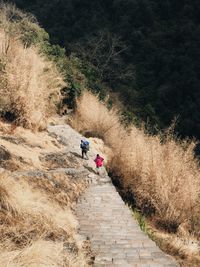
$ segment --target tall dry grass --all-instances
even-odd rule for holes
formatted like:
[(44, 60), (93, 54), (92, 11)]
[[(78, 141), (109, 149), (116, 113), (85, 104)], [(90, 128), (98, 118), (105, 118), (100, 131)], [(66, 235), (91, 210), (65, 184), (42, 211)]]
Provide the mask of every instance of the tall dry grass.
[[(19, 10), (15, 10), (14, 6), (0, 5), (0, 85), (0, 109), (1, 113), (9, 113), (16, 124), (29, 128), (39, 128), (45, 127), (46, 118), (56, 110), (56, 106), (60, 99), (60, 90), (64, 83), (61, 76), (54, 65), (43, 58), (39, 53), (37, 47), (25, 47), (20, 40), (20, 28), (17, 27), (17, 23), (12, 21), (14, 15), (23, 17)], [(25, 17), (27, 23), (29, 18)]]
[(112, 144), (108, 138), (111, 132), (114, 132), (116, 128), (120, 133), (116, 133), (118, 137), (123, 135), (124, 130), (121, 126), (118, 115), (117, 114), (117, 110), (115, 109), (108, 110), (104, 104), (98, 100), (98, 97), (85, 90), (81, 97), (82, 98), (77, 99), (77, 106), (75, 115), (71, 122), (73, 127), (79, 131), (92, 136), (97, 137), (104, 139), (104, 141), (108, 141), (111, 146)]
[(200, 228), (199, 221), (200, 217), (199, 208), (200, 178), (199, 167), (193, 155), (194, 142), (184, 141), (179, 141), (173, 138), (170, 133), (166, 135), (164, 142), (160, 136), (150, 136), (133, 126), (126, 130), (120, 123), (118, 113), (114, 110), (108, 110), (104, 104), (100, 102), (97, 97), (86, 91), (77, 102), (77, 109), (71, 125), (84, 134), (89, 133), (103, 138), (106, 144), (108, 144), (112, 147), (114, 156), (110, 162), (109, 167), (118, 177), (121, 176), (123, 185), (126, 191), (134, 195), (138, 206), (148, 215), (153, 215), (157, 224), (171, 231), (175, 231), (180, 224), (188, 225), (189, 230), (199, 234)]
[(87, 266), (86, 259), (76, 240), (75, 233), (76, 224), (70, 210), (66, 206), (62, 207), (49, 199), (47, 195), (36, 187), (31, 187), (24, 176), (17, 177), (8, 172), (1, 172), (0, 175), (0, 258), (0, 266), (5, 267), (10, 266), (23, 267), (27, 266), (36, 267), (50, 266), (55, 267), (69, 267)]

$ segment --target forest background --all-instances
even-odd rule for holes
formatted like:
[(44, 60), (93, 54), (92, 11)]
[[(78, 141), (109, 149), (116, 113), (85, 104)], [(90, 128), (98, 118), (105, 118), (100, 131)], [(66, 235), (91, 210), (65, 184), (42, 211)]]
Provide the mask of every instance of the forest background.
[[(155, 133), (169, 126), (173, 120), (177, 118), (176, 131), (180, 137), (190, 136), (200, 139), (200, 74), (200, 16), (200, 6), (197, 0), (110, 0), (50, 0), (28, 0), (12, 0), (18, 7), (34, 14), (42, 27), (49, 33), (51, 43), (55, 45), (52, 53), (56, 56), (60, 55), (61, 51), (71, 57), (78, 58), (78, 67), (87, 78), (89, 87), (103, 98), (108, 94), (108, 90), (119, 93), (126, 107), (123, 111), (127, 122), (135, 122), (138, 126), (144, 121), (149, 132)], [(71, 82), (71, 91), (74, 97), (80, 90), (80, 84), (76, 80), (76, 83)], [(58, 48), (58, 44), (66, 49), (64, 51)]]

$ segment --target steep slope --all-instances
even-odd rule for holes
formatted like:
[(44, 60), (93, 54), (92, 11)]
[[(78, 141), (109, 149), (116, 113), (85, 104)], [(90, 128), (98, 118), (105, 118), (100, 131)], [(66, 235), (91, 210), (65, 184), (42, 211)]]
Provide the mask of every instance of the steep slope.
[[(87, 266), (90, 261), (90, 251), (87, 242), (77, 235), (78, 222), (73, 214), (72, 210), (81, 192), (85, 190), (89, 178), (90, 172), (82, 166), (80, 158), (73, 154), (73, 150), (70, 144), (63, 146), (63, 141), (59, 141), (54, 137), (46, 132), (37, 134), (19, 127), (15, 129), (15, 133), (0, 132), (0, 192), (1, 190), (0, 203), (1, 207), (0, 214), (1, 219), (0, 230), (1, 234), (0, 261), (1, 266), (22, 266)], [(10, 126), (4, 124), (4, 128), (10, 129)]]
[[(47, 35), (44, 30), (40, 28), (33, 17), (23, 13), (12, 6), (1, 4), (0, 9), (0, 32), (1, 36), (0, 45), (0, 118), (0, 164), (2, 168), (0, 174), (1, 233), (0, 260), (1, 266), (60, 266), (87, 266), (95, 260), (95, 264), (107, 264), (101, 256), (98, 263), (98, 252), (94, 248), (99, 241), (105, 257), (111, 247), (103, 247), (107, 241), (107, 226), (103, 218), (108, 217), (108, 229), (113, 228), (112, 238), (115, 242), (109, 245), (124, 251), (120, 256), (124, 260), (127, 245), (131, 251), (134, 245), (134, 233), (130, 236), (131, 242), (127, 244), (127, 230), (138, 229), (133, 222), (129, 212), (111, 184), (109, 178), (104, 171), (103, 178), (95, 175), (93, 158), (96, 152), (92, 149), (90, 161), (83, 161), (80, 157), (79, 145), (81, 136), (58, 118), (51, 119), (66, 104), (73, 108), (75, 98), (80, 91), (86, 87), (88, 82), (84, 75), (79, 71), (80, 63), (78, 58), (69, 59), (64, 56), (65, 51), (58, 46), (51, 46)], [(110, 169), (119, 176), (124, 188), (124, 193), (130, 196), (134, 196), (138, 206), (146, 215), (154, 215), (155, 223), (168, 231), (179, 231), (183, 228), (189, 234), (197, 235), (199, 227), (198, 218), (199, 205), (198, 201), (199, 183), (199, 168), (192, 152), (194, 146), (193, 142), (179, 144), (168, 136), (163, 138), (146, 136), (142, 131), (133, 127), (129, 129), (122, 126), (116, 111), (112, 109), (108, 110), (96, 97), (86, 92), (77, 102), (76, 113), (74, 117), (70, 119), (78, 130), (90, 136), (103, 138), (110, 147), (105, 149), (109, 151)], [(116, 227), (107, 213), (113, 214), (112, 209), (118, 202), (116, 219), (122, 215), (120, 210), (124, 211), (125, 217), (121, 224), (122, 228), (124, 224), (128, 227), (122, 232), (122, 236), (115, 235)], [(90, 252), (89, 241), (77, 234), (78, 224), (72, 212), (81, 193), (83, 193), (79, 207), (78, 214), (83, 232), (91, 239), (94, 256)], [(139, 246), (128, 259), (139, 256), (140, 260), (155, 260), (154, 254), (149, 253), (150, 249), (139, 242)], [(92, 241), (93, 235), (96, 235), (96, 229), (90, 229), (96, 222), (94, 217), (101, 212), (100, 220), (103, 230)], [(145, 243), (153, 245), (154, 252), (160, 252), (139, 230), (139, 239), (144, 237)], [(148, 259), (143, 259), (141, 245), (144, 249)], [(111, 257), (116, 263), (116, 252)], [(96, 203), (95, 198), (96, 194), (100, 194)], [(160, 184), (164, 193), (160, 195)], [(173, 261), (169, 257), (166, 264)], [(165, 258), (161, 252), (161, 261)], [(110, 199), (111, 205), (105, 200)], [(82, 208), (86, 213), (79, 212)], [(7, 120), (12, 124), (5, 124)], [(87, 187), (88, 191), (84, 194)]]
[(195, 159), (193, 150), (195, 143), (190, 140), (186, 140), (182, 141), (173, 136), (173, 129), (168, 129), (164, 134), (152, 136), (148, 135), (144, 131), (133, 126), (125, 127), (120, 121), (119, 113), (114, 109), (110, 109), (95, 96), (88, 92), (84, 92), (84, 94), (78, 99), (76, 111), (71, 121), (72, 125), (83, 134), (102, 138), (107, 146), (111, 149), (108, 165), (114, 183), (126, 202), (135, 210), (140, 210), (139, 220), (143, 229), (150, 228), (161, 247), (173, 255), (179, 256), (182, 262), (182, 266), (199, 266), (199, 234), (200, 226), (199, 222), (200, 208), (199, 198), (200, 186), (200, 173), (198, 161)]
[[(175, 116), (179, 116), (179, 123), (177, 127), (179, 134), (186, 136), (195, 136), (200, 139), (200, 111), (198, 103), (200, 98), (199, 91), (200, 82), (199, 73), (199, 67), (200, 55), (199, 51), (200, 41), (200, 24), (199, 15), (200, 9), (198, 0), (169, 0), (165, 1), (161, 0), (73, 0), (51, 1), (45, 0), (41, 1), (33, 0), (29, 3), (25, 0), (10, 0), (20, 7), (34, 13), (40, 22), (50, 34), (53, 42), (65, 46), (68, 54), (75, 53), (83, 59), (83, 68), (86, 74), (91, 80), (92, 87), (98, 91), (105, 90), (104, 86), (97, 83), (97, 77), (109, 84), (114, 91), (118, 90), (123, 96), (125, 104), (137, 119), (150, 123), (150, 131), (155, 131), (157, 127), (163, 128), (170, 125)], [(88, 61), (94, 65), (93, 71), (87, 69)], [(130, 118), (132, 114), (128, 113)]]
[[(37, 23), (33, 16), (24, 13), (12, 6), (1, 3), (0, 8), (0, 130), (0, 228), (1, 235), (0, 255), (0, 266), (87, 266), (90, 260), (89, 249), (83, 249), (88, 246), (78, 238), (76, 228), (78, 224), (72, 212), (72, 207), (81, 192), (85, 189), (89, 172), (80, 167), (80, 159), (69, 152), (63, 151), (63, 145), (45, 131), (37, 132), (46, 129), (49, 118), (57, 112), (62, 101), (61, 90), (67, 85), (58, 69), (60, 70), (53, 57), (49, 51), (53, 49), (48, 42), (48, 35)], [(62, 50), (58, 46), (56, 51)], [(70, 168), (77, 168), (72, 172)]]
[(33, 129), (44, 129), (47, 118), (56, 112), (61, 97), (60, 90), (66, 85), (63, 80), (62, 76), (58, 71), (55, 65), (44, 56), (40, 51), (39, 39), (46, 35), (44, 31), (35, 23), (33, 18), (29, 15), (25, 14), (11, 6), (8, 6), (1, 3), (0, 6), (0, 63), (0, 79), (1, 83), (0, 88), (0, 116), (19, 125)]

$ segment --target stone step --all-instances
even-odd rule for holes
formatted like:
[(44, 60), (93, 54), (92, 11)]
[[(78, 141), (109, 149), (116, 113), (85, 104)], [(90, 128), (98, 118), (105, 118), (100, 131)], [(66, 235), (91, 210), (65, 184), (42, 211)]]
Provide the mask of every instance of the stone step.
[(180, 266), (175, 263), (173, 259), (162, 252), (160, 250), (152, 240), (151, 240), (143, 233), (134, 219), (130, 210), (123, 202), (119, 195), (116, 191), (112, 184), (101, 186), (98, 185), (90, 187), (88, 190), (79, 202), (76, 208), (76, 213), (78, 217), (80, 225), (80, 233), (90, 238), (92, 251), (96, 255), (95, 262), (95, 266), (118, 266), (153, 267), (168, 267), (170, 266), (175, 267)]

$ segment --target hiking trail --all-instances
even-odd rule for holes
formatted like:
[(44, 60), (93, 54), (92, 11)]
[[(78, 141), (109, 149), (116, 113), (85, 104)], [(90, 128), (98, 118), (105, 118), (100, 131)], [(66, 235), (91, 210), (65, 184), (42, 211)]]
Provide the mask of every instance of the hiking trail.
[[(140, 228), (137, 222), (133, 217), (130, 209), (124, 203), (111, 181), (105, 170), (101, 176), (95, 174), (95, 165), (93, 161), (96, 153), (93, 149), (88, 153), (90, 160), (83, 160), (83, 167), (90, 171), (88, 188), (79, 200), (75, 208), (75, 212), (80, 225), (79, 233), (91, 241), (91, 248), (95, 257), (94, 264), (95, 267), (100, 267), (102, 266), (111, 267), (178, 267), (179, 265), (173, 258), (160, 250), (156, 245)], [(74, 130), (69, 125), (57, 125), (55, 126), (49, 126), (48, 129), (49, 133), (55, 135), (60, 142), (65, 145), (67, 150), (80, 157), (80, 151), (79, 147), (80, 141), (83, 137)]]

